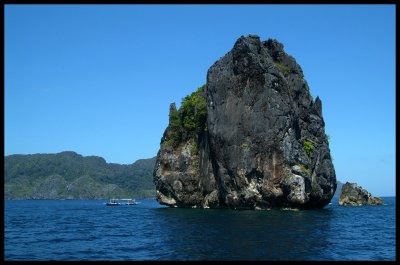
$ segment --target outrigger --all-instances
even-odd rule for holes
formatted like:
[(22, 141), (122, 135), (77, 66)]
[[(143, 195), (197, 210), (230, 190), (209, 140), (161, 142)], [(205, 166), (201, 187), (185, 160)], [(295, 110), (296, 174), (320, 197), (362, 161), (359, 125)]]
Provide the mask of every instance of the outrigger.
[(116, 199), (110, 199), (110, 201), (105, 204), (108, 206), (116, 206), (120, 205), (119, 201)]

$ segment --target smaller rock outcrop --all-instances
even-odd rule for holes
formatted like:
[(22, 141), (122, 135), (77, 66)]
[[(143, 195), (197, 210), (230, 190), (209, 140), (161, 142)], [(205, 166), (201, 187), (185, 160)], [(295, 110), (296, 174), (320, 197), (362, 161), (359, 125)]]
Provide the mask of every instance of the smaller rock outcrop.
[(343, 206), (350, 205), (354, 206), (365, 205), (381, 205), (385, 202), (381, 199), (382, 198), (374, 197), (366, 190), (356, 184), (357, 183), (352, 183), (346, 182), (342, 187), (341, 193), (339, 199), (339, 205)]

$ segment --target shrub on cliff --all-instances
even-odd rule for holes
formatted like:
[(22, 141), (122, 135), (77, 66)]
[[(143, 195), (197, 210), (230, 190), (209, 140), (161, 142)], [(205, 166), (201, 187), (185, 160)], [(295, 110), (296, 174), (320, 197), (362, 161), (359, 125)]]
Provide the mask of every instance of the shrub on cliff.
[(176, 146), (181, 142), (188, 139), (192, 138), (196, 138), (197, 135), (204, 131), (206, 127), (207, 111), (206, 101), (204, 97), (199, 93), (202, 93), (206, 85), (203, 85), (190, 95), (186, 96), (182, 101), (181, 107), (177, 110), (171, 110), (169, 120), (169, 131), (170, 129), (169, 137), (165, 139), (164, 144)]

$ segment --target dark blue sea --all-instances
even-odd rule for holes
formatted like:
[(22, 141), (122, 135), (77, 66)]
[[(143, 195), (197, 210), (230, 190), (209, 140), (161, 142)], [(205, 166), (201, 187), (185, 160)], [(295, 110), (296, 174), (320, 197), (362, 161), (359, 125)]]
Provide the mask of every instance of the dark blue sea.
[(154, 199), (140, 200), (140, 204), (132, 206), (104, 206), (105, 201), (95, 200), (5, 200), (4, 223), (4, 257), (6, 261), (17, 260), (246, 260), (395, 260), (396, 252), (395, 197), (383, 197), (386, 204), (382, 206), (369, 206), (347, 207), (337, 206), (338, 198), (333, 198), (332, 203), (321, 210), (293, 211), (272, 210), (267, 211), (198, 209), (187, 209), (169, 208), (159, 205)]

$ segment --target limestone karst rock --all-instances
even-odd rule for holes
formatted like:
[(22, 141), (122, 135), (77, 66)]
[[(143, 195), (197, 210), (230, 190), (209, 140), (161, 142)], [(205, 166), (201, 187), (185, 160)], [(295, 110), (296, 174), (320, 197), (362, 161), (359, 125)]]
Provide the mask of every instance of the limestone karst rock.
[[(191, 121), (187, 110), (176, 110), (175, 103), (170, 106), (170, 123), (163, 135), (154, 170), (154, 181), (157, 191), (157, 199), (160, 203), (174, 207), (228, 208), (241, 209), (262, 209), (287, 207), (300, 209), (321, 208), (329, 203), (336, 190), (336, 178), (322, 115), (322, 103), (318, 96), (313, 100), (301, 69), (294, 58), (285, 53), (282, 44), (275, 40), (260, 41), (258, 35), (241, 36), (234, 45), (233, 49), (212, 65), (208, 71), (206, 85), (186, 100), (190, 102), (204, 102), (206, 109), (206, 117), (202, 124), (197, 121), (194, 131), (186, 122)], [(191, 115), (195, 117), (200, 108), (195, 103)], [(185, 108), (190, 104), (184, 101)]]
[(368, 191), (359, 186), (355, 183), (352, 183), (346, 182), (343, 186), (340, 194), (338, 204), (342, 206), (350, 205), (354, 206), (367, 205), (381, 205), (384, 203), (382, 199), (377, 197), (372, 196)]

